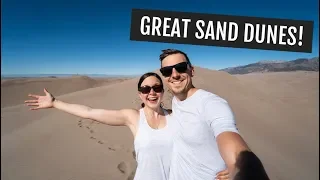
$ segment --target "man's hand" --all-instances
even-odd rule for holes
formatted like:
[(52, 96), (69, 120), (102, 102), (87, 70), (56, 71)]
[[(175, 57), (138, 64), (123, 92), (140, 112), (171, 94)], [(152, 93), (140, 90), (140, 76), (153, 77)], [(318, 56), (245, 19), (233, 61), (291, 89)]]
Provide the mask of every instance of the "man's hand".
[(258, 180), (256, 179), (263, 180), (269, 180), (266, 171), (265, 171), (261, 161), (259, 159), (249, 148), (246, 143), (239, 134), (232, 132), (224, 132), (217, 136), (217, 141), (219, 148), (220, 153), (222, 157), (227, 165), (230, 175), (229, 173), (230, 180)]
[(264, 168), (262, 163), (259, 159), (253, 152), (249, 151), (241, 151), (237, 158), (236, 167), (238, 170), (239, 168), (239, 173), (238, 171), (232, 180), (270, 180)]
[(230, 173), (230, 177), (234, 177), (236, 173), (237, 169), (236, 168), (236, 164), (237, 158), (241, 151), (250, 151), (249, 147), (247, 145), (240, 135), (238, 133), (230, 132), (223, 132), (217, 136), (217, 141), (220, 153), (226, 164)]

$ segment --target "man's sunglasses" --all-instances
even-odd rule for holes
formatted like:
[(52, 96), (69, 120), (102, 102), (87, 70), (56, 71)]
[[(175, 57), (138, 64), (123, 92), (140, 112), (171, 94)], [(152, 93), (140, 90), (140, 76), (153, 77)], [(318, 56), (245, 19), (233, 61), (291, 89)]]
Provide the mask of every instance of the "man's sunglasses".
[(141, 93), (146, 94), (150, 93), (151, 89), (152, 89), (157, 93), (159, 93), (163, 91), (163, 85), (156, 85), (151, 87), (149, 86), (143, 86), (138, 88), (140, 89), (138, 89)]
[(160, 69), (160, 71), (164, 77), (167, 77), (171, 76), (173, 68), (175, 68), (176, 71), (180, 73), (185, 73), (188, 67), (188, 63), (186, 62), (182, 62), (177, 64), (176, 64), (172, 66), (167, 66)]

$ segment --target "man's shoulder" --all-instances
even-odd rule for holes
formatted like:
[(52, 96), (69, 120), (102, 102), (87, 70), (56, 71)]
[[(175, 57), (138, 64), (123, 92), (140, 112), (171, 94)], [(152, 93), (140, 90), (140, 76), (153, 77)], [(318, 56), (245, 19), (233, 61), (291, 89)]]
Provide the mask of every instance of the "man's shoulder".
[[(192, 96), (188, 98), (189, 99), (185, 101), (181, 104), (184, 104), (184, 106), (191, 105), (192, 107), (196, 106), (201, 107), (205, 106), (208, 104), (215, 104), (217, 105), (223, 103), (221, 104), (226, 104), (227, 102), (225, 99), (218, 95), (214, 93), (204, 89), (200, 89), (200, 88), (196, 90)], [(174, 105), (178, 103), (179, 105), (179, 103), (176, 98), (177, 97), (173, 97), (172, 100), (172, 104)]]
[(219, 102), (223, 103), (227, 103), (227, 100), (220, 96), (214, 93), (203, 89), (199, 89), (198, 91), (199, 95), (199, 100), (203, 101), (204, 103), (211, 102), (215, 102), (219, 103)]
[(233, 113), (232, 109), (227, 100), (220, 96), (211, 92), (204, 90), (199, 91), (201, 94), (201, 101), (200, 105), (198, 102), (198, 106), (199, 108), (201, 113), (213, 115), (219, 115), (217, 114), (224, 115), (229, 115)]
[(230, 105), (227, 100), (222, 97), (218, 95), (207, 91), (204, 91), (202, 92), (203, 96), (203, 101), (199, 107), (200, 109), (200, 114), (205, 114), (206, 119), (218, 118), (222, 119), (226, 118), (233, 121), (234, 117), (233, 111)]

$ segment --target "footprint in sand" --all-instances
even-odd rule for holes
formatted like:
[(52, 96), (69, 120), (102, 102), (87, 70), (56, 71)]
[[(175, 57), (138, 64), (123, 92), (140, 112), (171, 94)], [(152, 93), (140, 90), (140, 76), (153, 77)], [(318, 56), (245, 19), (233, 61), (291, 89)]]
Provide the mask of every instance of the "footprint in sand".
[[(93, 136), (91, 136), (90, 139), (97, 140), (97, 138)], [(103, 141), (99, 140), (98, 143), (100, 144), (104, 144)], [(91, 132), (89, 133), (94, 134), (94, 131), (92, 130), (89, 131)]]
[(136, 172), (136, 170), (133, 170), (130, 174), (128, 178), (126, 179), (129, 180), (133, 180)]
[(122, 145), (111, 145), (113, 146), (108, 146), (111, 148), (115, 150), (125, 151), (124, 146)]
[(132, 152), (132, 155), (135, 160), (136, 158), (136, 154), (134, 149)]
[[(85, 125), (86, 129), (88, 129), (88, 130), (90, 134), (94, 135), (94, 130), (92, 129), (92, 125), (96, 122), (94, 120), (90, 120), (92, 121), (88, 124), (90, 125)], [(103, 144), (105, 143), (101, 140), (99, 140), (94, 136), (90, 136), (90, 139), (95, 140), (98, 142), (96, 143)], [(83, 121), (86, 119), (80, 119), (78, 122), (78, 126), (80, 127), (84, 126)], [(99, 124), (99, 122), (97, 122), (95, 123)]]
[[(136, 172), (137, 166), (136, 162), (132, 167), (131, 165), (131, 172), (127, 179), (128, 180), (133, 180)], [(133, 159), (134, 158), (136, 161), (136, 154), (134, 149), (132, 152)]]
[(78, 122), (78, 126), (81, 127), (82, 127), (82, 122), (81, 118)]
[(125, 173), (129, 172), (129, 166), (127, 162), (122, 161), (122, 162), (119, 163), (117, 167), (120, 172), (124, 174), (127, 174)]

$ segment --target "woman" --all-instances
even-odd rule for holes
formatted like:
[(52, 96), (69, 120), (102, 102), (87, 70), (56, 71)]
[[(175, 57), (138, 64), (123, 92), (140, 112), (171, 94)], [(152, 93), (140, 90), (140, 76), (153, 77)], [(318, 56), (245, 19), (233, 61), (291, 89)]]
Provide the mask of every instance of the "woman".
[[(172, 110), (164, 109), (161, 102), (163, 98), (164, 92), (162, 80), (158, 74), (150, 72), (141, 76), (141, 77), (138, 83), (138, 92), (139, 96), (142, 101), (142, 108), (138, 110), (132, 109), (111, 110), (99, 109), (94, 109), (87, 106), (76, 104), (70, 104), (57, 99), (44, 88), (45, 96), (33, 95), (28, 95), (37, 99), (33, 100), (29, 100), (25, 101), (28, 106), (37, 106), (29, 109), (34, 110), (49, 108), (55, 108), (82, 118), (91, 119), (112, 126), (128, 126), (134, 137), (134, 146), (136, 154), (137, 168), (134, 180), (167, 180), (168, 178), (171, 157), (172, 139), (173, 134), (175, 131), (174, 120), (170, 115)], [(228, 173), (227, 171), (222, 171), (217, 174), (219, 179), (227, 179)]]

